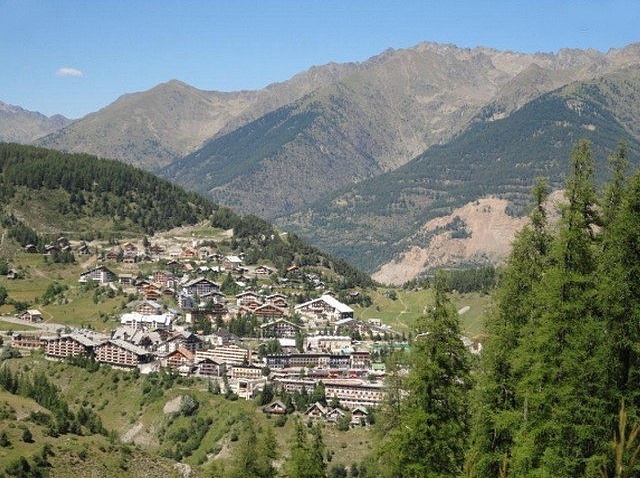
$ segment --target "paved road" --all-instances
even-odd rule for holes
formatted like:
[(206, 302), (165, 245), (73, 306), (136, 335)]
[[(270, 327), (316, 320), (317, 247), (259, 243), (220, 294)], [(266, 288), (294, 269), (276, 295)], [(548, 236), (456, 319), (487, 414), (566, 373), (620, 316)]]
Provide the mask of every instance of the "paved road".
[(34, 327), (48, 332), (55, 333), (60, 329), (64, 330), (66, 326), (62, 324), (60, 324), (49, 322), (45, 322), (35, 323), (12, 316), (3, 315), (5, 316), (0, 316), (0, 320), (6, 322), (11, 323), (17, 325), (16, 330), (21, 330), (20, 326)]

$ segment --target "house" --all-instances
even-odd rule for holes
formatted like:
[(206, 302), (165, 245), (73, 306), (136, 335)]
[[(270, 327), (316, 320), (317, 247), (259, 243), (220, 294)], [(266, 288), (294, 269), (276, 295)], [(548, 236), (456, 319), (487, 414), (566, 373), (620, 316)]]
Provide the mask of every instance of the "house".
[(36, 309), (31, 309), (23, 312), (19, 317), (20, 318), (27, 321), (31, 322), (38, 323), (42, 321), (42, 315), (40, 311)]
[(295, 337), (301, 328), (300, 326), (281, 318), (278, 319), (260, 326), (262, 337), (289, 338)]
[(214, 292), (220, 292), (220, 285), (210, 280), (203, 277), (199, 277), (183, 285), (183, 292), (186, 292), (187, 295), (201, 297), (207, 294)]
[(119, 262), (122, 260), (123, 256), (123, 249), (118, 246), (119, 247), (115, 247), (108, 251), (105, 255), (105, 259), (109, 261)]
[(368, 410), (364, 407), (359, 406), (351, 410), (351, 416), (350, 427), (365, 426), (369, 426), (369, 414)]
[(325, 420), (329, 423), (337, 423), (338, 421), (346, 416), (346, 412), (339, 408), (334, 408), (332, 409), (327, 411), (325, 415)]
[(354, 310), (347, 305), (339, 301), (329, 294), (325, 294), (320, 297), (298, 305), (294, 309), (301, 314), (311, 318), (321, 318), (325, 317), (332, 321), (337, 321), (348, 318), (353, 318)]
[(288, 311), (285, 309), (276, 306), (270, 303), (266, 303), (259, 306), (254, 309), (253, 313), (258, 317), (262, 318), (263, 320), (270, 319), (280, 319), (286, 315)]
[(248, 362), (249, 356), (249, 350), (235, 345), (230, 345), (226, 346), (221, 346), (206, 350), (198, 350), (196, 354), (198, 358), (210, 358), (230, 366), (233, 365), (242, 365)]
[(286, 406), (281, 400), (277, 400), (263, 407), (262, 411), (267, 414), (274, 415), (283, 415), (287, 414)]
[(218, 377), (222, 375), (226, 367), (224, 363), (212, 358), (203, 358), (199, 359), (196, 354), (196, 372), (198, 375), (209, 376), (214, 376)]
[(236, 295), (236, 304), (239, 306), (244, 306), (252, 310), (253, 310), (263, 303), (259, 294), (253, 291), (246, 291)]
[(90, 354), (96, 344), (94, 341), (80, 334), (67, 334), (56, 337), (52, 337), (44, 339), (45, 345), (45, 355), (47, 358), (60, 359), (76, 356), (86, 356)]
[(32, 244), (27, 244), (24, 248), (25, 252), (30, 254), (37, 253), (37, 249), (36, 245)]
[(83, 283), (87, 282), (92, 281), (101, 285), (108, 284), (115, 281), (117, 277), (111, 270), (104, 266), (99, 266), (94, 268), (87, 271), (80, 275), (78, 282)]
[(287, 296), (283, 295), (285, 294), (275, 293), (277, 294), (272, 294), (266, 297), (265, 299), (265, 303), (269, 303), (281, 308), (286, 309), (288, 309), (289, 305), (287, 301)]
[(269, 275), (273, 273), (274, 271), (273, 269), (265, 265), (260, 265), (255, 268), (255, 274), (260, 275)]
[(8, 280), (15, 280), (19, 277), (18, 272), (14, 269), (10, 269), (7, 274), (7, 276), (6, 276)]
[(115, 339), (110, 339), (94, 347), (96, 361), (116, 367), (128, 369), (135, 368), (140, 364), (149, 362), (151, 358), (151, 354), (145, 350), (141, 348), (124, 341)]
[(135, 276), (132, 274), (119, 274), (118, 277), (118, 281), (120, 284), (127, 285), (131, 285), (135, 284), (135, 280), (136, 280)]
[(160, 287), (154, 284), (149, 284), (142, 287), (142, 293), (145, 299), (150, 301), (154, 301), (158, 300), (161, 296), (161, 291)]
[(163, 365), (167, 367), (176, 369), (182, 366), (186, 365), (190, 366), (194, 364), (195, 358), (195, 354), (185, 348), (181, 347), (173, 351), (166, 355), (163, 361)]
[(90, 253), (90, 251), (88, 245), (85, 243), (84, 243), (80, 245), (77, 250), (77, 253), (81, 255), (89, 255)]
[(307, 417), (311, 419), (320, 419), (325, 417), (328, 411), (327, 407), (316, 401), (315, 403), (308, 407), (304, 414)]
[(221, 264), (226, 270), (233, 270), (241, 266), (242, 264), (242, 260), (241, 258), (235, 255), (228, 255), (223, 258)]
[(163, 306), (159, 303), (155, 301), (145, 299), (137, 304), (135, 307), (135, 311), (143, 315), (158, 315), (162, 312)]
[(166, 339), (166, 341), (160, 346), (167, 352), (179, 349), (185, 349), (195, 354), (196, 351), (204, 349), (204, 341), (197, 335), (191, 332), (184, 331), (174, 333)]

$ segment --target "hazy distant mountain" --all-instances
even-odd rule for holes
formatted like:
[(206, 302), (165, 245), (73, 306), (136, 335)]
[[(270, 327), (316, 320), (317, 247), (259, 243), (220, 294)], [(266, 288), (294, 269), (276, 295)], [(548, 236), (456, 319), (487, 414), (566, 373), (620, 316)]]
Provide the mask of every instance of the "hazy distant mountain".
[(505, 117), (535, 97), (575, 80), (589, 78), (609, 72), (628, 64), (640, 64), (640, 55), (636, 46), (603, 54), (595, 51), (563, 50), (558, 55), (544, 54), (528, 55), (482, 48), (462, 49), (453, 46), (426, 43), (407, 50), (389, 50), (359, 65), (358, 69), (296, 101), (266, 115), (226, 135), (218, 136), (194, 153), (173, 163), (160, 173), (188, 187), (199, 190), (240, 211), (255, 213), (268, 218), (292, 213), (331, 192), (401, 166), (431, 146), (445, 143), (466, 128), (482, 112), (481, 120), (492, 120)]
[(32, 142), (38, 138), (58, 130), (69, 124), (72, 121), (60, 115), (56, 115), (48, 117), (40, 113), (26, 110), (0, 101), (0, 141), (22, 143), (27, 144)]
[(108, 106), (77, 121), (68, 127), (40, 140), (39, 145), (70, 152), (84, 152), (118, 160), (151, 170), (165, 165), (199, 148), (205, 140), (212, 138), (217, 134), (232, 130), (271, 111), (296, 100), (316, 88), (336, 80), (346, 73), (358, 67), (350, 64), (330, 64), (320, 68), (313, 68), (296, 76), (284, 83), (273, 84), (261, 90), (225, 93), (200, 90), (176, 80), (161, 84), (147, 91), (124, 95)]
[[(491, 241), (486, 242), (484, 251), (476, 244), (471, 249), (461, 245), (477, 241), (477, 234), (487, 234), (486, 230), (472, 227), (471, 208), (479, 199), (491, 196), (505, 201), (493, 203), (495, 215), (486, 216), (482, 227), (490, 227), (493, 220), (499, 221), (500, 234), (512, 234), (516, 230), (501, 217), (523, 215), (529, 200), (529, 190), (535, 176), (545, 176), (555, 190), (563, 186), (569, 164), (570, 151), (580, 137), (590, 137), (597, 160), (596, 175), (601, 182), (607, 177), (606, 159), (622, 138), (628, 139), (631, 164), (640, 165), (640, 134), (638, 102), (640, 95), (640, 68), (633, 66), (596, 79), (574, 83), (535, 99), (502, 119), (493, 119), (490, 106), (480, 111), (468, 129), (446, 144), (432, 147), (402, 167), (323, 198), (308, 209), (279, 219), (280, 225), (310, 238), (312, 242), (350, 260), (369, 271), (379, 270), (376, 279), (401, 281), (398, 272), (404, 260), (410, 260), (412, 267), (404, 267), (404, 281), (439, 264), (460, 265), (497, 260), (500, 255)], [(433, 218), (449, 216), (434, 226)], [(503, 247), (502, 256), (509, 250)], [(475, 212), (485, 214), (486, 210)]]

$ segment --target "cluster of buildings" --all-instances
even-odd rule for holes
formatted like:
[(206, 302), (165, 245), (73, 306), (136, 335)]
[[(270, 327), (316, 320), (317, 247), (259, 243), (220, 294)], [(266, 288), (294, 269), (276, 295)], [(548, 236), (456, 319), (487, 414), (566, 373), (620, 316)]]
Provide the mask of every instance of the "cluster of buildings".
[[(21, 349), (41, 349), (47, 359), (58, 360), (84, 356), (93, 358), (96, 362), (124, 369), (138, 368), (141, 373), (149, 373), (164, 367), (183, 375), (221, 381), (242, 398), (251, 398), (261, 391), (267, 383), (287, 392), (309, 393), (322, 381), (327, 399), (339, 404), (340, 408), (328, 408), (317, 402), (306, 413), (309, 417), (337, 421), (345, 414), (344, 409), (350, 410), (353, 424), (367, 422), (367, 409), (379, 406), (386, 394), (383, 387), (384, 367), (372, 361), (371, 343), (355, 341), (355, 336), (398, 335), (378, 321), (362, 321), (355, 318), (353, 309), (329, 293), (322, 293), (316, 298), (298, 304), (284, 293), (263, 293), (247, 289), (231, 298), (221, 291), (221, 285), (207, 277), (208, 266), (193, 267), (193, 261), (177, 261), (177, 257), (207, 261), (213, 256), (209, 249), (193, 247), (171, 256), (167, 270), (158, 270), (143, 278), (127, 274), (117, 274), (103, 264), (81, 273), (78, 282), (134, 289), (143, 299), (128, 306), (129, 311), (120, 315), (120, 325), (107, 336), (83, 331), (51, 335), (13, 334), (11, 346)], [(239, 316), (249, 314), (256, 318), (259, 325), (252, 339), (239, 338), (221, 328), (211, 335), (204, 335), (188, 329), (205, 318), (218, 325)], [(239, 283), (250, 274), (255, 278), (276, 273), (265, 265), (247, 269), (241, 256), (216, 256), (217, 270), (232, 273)], [(133, 244), (127, 243), (106, 252), (106, 260), (134, 263), (166, 252), (162, 249), (151, 247), (143, 253)], [(23, 318), (36, 322), (42, 320), (39, 310), (28, 310)], [(283, 414), (281, 403), (275, 402), (264, 409), (266, 413)], [(163, 296), (172, 298), (178, 306), (175, 310), (166, 308), (162, 303)], [(299, 268), (292, 266), (289, 271), (291, 275), (300, 274)]]

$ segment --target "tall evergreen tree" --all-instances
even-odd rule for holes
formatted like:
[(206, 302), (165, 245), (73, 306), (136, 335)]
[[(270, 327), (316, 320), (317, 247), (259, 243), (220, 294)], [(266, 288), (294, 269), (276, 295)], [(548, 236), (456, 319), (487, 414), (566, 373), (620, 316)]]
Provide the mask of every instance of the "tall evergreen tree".
[(517, 379), (511, 363), (521, 339), (521, 333), (536, 305), (533, 295), (533, 289), (540, 281), (548, 265), (551, 239), (545, 208), (548, 191), (546, 180), (537, 179), (533, 189), (534, 206), (529, 216), (530, 223), (518, 233), (514, 241), (511, 253), (500, 281), (500, 287), (496, 294), (497, 307), (485, 326), (488, 336), (483, 352), (481, 364), (477, 372), (478, 382), (472, 394), (472, 408), (473, 414), (470, 452), (468, 458), (468, 466), (474, 476), (489, 477), (499, 476), (501, 468), (513, 444), (513, 433), (520, 421), (522, 404), (516, 397), (515, 386)]
[(468, 429), (468, 392), (471, 386), (469, 353), (462, 343), (458, 317), (446, 294), (446, 280), (441, 270), (435, 280), (435, 302), (426, 315), (419, 320), (417, 334), (413, 341), (410, 362), (410, 368), (405, 385), (406, 397), (402, 399), (396, 426), (389, 431), (381, 450), (383, 467), (382, 473), (395, 477), (438, 477), (457, 476), (462, 472)]
[(592, 180), (594, 162), (588, 141), (580, 140), (572, 152), (572, 173), (567, 182), (566, 196), (569, 203), (563, 208), (559, 229), (551, 249), (551, 265), (533, 291), (533, 297), (536, 302), (529, 321), (525, 326), (520, 344), (514, 355), (515, 368), (518, 379), (516, 386), (516, 400), (522, 404), (520, 426), (516, 431), (510, 468), (512, 476), (582, 476), (589, 471), (590, 461), (602, 453), (610, 423), (604, 392), (606, 380), (603, 360), (603, 327), (597, 316), (594, 305), (595, 292), (594, 275), (595, 265), (594, 246), (596, 227), (600, 222), (597, 212), (596, 195)]

